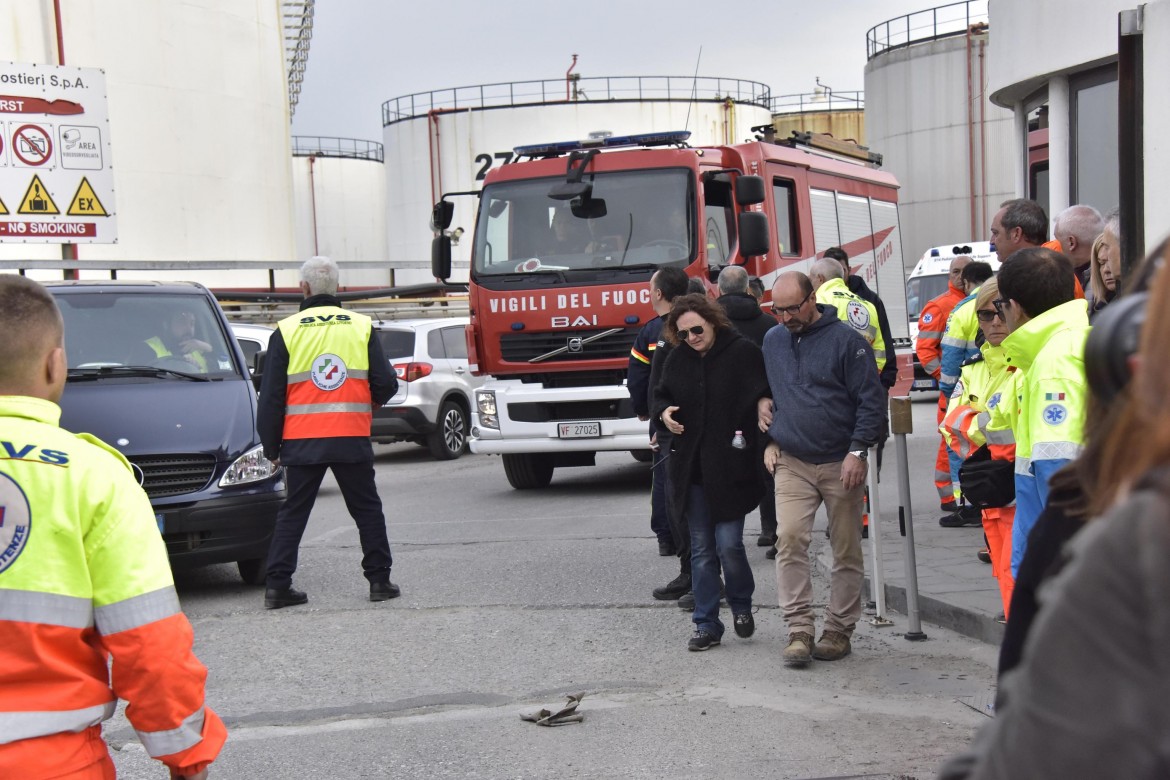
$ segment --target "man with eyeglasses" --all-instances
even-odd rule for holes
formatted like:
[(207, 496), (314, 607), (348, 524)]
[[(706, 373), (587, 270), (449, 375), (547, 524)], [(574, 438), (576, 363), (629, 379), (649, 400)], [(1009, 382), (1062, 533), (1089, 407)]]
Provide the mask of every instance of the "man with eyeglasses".
[[(1087, 385), (1084, 369), (1084, 346), (1089, 330), (1086, 301), (1075, 298), (1075, 276), (1067, 257), (1045, 248), (1029, 248), (1013, 254), (998, 275), (999, 297), (992, 302), (1010, 331), (1002, 344), (1008, 362), (1024, 374), (1016, 380), (1018, 413), (1009, 422), (1016, 442), (1016, 511), (1012, 531), (1011, 573), (1014, 579), (1025, 552), (1028, 536), (1047, 500), (1050, 476), (1079, 454), (1082, 444)], [(1005, 422), (993, 418), (990, 428)]]
[[(765, 465), (775, 478), (778, 531), (777, 577), (780, 600), (790, 636), (782, 657), (786, 666), (805, 667), (811, 659), (838, 660), (851, 652), (850, 638), (861, 612), (861, 587), (864, 569), (861, 545), (861, 519), (869, 450), (886, 435), (886, 392), (875, 369), (874, 350), (854, 329), (839, 321), (835, 307), (815, 302), (811, 280), (801, 272), (785, 272), (778, 277), (772, 291), (772, 312), (784, 327), (771, 329), (764, 339), (763, 354), (771, 395), (758, 401), (759, 427), (770, 439), (764, 454)], [(827, 509), (833, 557), (830, 592), (821, 639), (814, 645), (815, 625), (808, 551), (814, 517), (822, 502)]]
[[(932, 299), (922, 307), (918, 323), (918, 332), (915, 344), (915, 352), (924, 370), (936, 380), (940, 380), (942, 349), (942, 341), (948, 318), (955, 307), (967, 294), (962, 281), (962, 271), (973, 259), (967, 255), (956, 255), (949, 265), (948, 287), (946, 292)], [(940, 507), (943, 511), (952, 512), (957, 509), (947, 445), (941, 436), (935, 466), (934, 482), (940, 499)], [(940, 391), (937, 416), (940, 425), (946, 412), (949, 396)]]

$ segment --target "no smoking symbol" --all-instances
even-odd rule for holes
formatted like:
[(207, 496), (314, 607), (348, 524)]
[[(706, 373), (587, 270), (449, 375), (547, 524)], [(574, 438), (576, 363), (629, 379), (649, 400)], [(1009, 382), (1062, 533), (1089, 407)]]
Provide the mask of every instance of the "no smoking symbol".
[(52, 143), (48, 133), (37, 125), (28, 124), (18, 128), (13, 135), (13, 151), (17, 158), (26, 165), (33, 166), (40, 166), (47, 162), (52, 152)]

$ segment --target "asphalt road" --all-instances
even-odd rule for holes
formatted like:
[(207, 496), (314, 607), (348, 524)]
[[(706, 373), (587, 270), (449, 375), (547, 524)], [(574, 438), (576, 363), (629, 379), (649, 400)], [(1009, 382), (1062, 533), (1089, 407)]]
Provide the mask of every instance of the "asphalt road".
[[(757, 584), (756, 636), (741, 641), (729, 629), (722, 646), (700, 654), (686, 651), (690, 614), (651, 598), (650, 590), (677, 574), (676, 559), (659, 557), (648, 524), (649, 468), (624, 453), (603, 454), (597, 467), (558, 471), (548, 490), (519, 492), (508, 488), (498, 459), (479, 455), (439, 464), (421, 446), (376, 444), (378, 482), (387, 514), (401, 599), (377, 604), (368, 602), (355, 529), (331, 480), (327, 481), (305, 537), (295, 584), (310, 595), (308, 606), (264, 611), (262, 589), (241, 585), (233, 566), (210, 567), (178, 576), (181, 600), (195, 628), (197, 653), (209, 668), (208, 702), (227, 722), (232, 735), (211, 776), (225, 778), (722, 778), (932, 777), (941, 759), (964, 746), (985, 718), (957, 699), (988, 692), (994, 677), (994, 648), (931, 626), (926, 642), (908, 643), (900, 615), (891, 629), (859, 625), (851, 657), (801, 670), (784, 669), (779, 660), (786, 634), (776, 603), (774, 567), (754, 544), (759, 516), (750, 515), (746, 535)], [(122, 778), (165, 778), (165, 769), (145, 756), (120, 712), (105, 728)], [(584, 693), (583, 722), (551, 729), (524, 722), (519, 714), (564, 703), (566, 694)], [(910, 440), (915, 494), (928, 502), (931, 440), (925, 432)], [(887, 508), (897, 504), (896, 479), (886, 478), (881, 489)], [(920, 432), (934, 413), (929, 401), (914, 406)], [(816, 598), (823, 605), (827, 586), (818, 576)]]

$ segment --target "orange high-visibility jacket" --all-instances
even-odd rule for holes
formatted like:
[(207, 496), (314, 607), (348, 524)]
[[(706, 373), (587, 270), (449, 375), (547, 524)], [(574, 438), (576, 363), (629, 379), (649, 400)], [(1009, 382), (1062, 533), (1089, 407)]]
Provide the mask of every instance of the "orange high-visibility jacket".
[(966, 293), (949, 284), (946, 292), (929, 301), (921, 310), (918, 325), (919, 330), (915, 344), (915, 350), (920, 362), (926, 371), (935, 379), (939, 379), (941, 367), (942, 342), (948, 318), (957, 303), (966, 297)]
[(192, 628), (180, 609), (164, 547), (149, 500), (133, 476), (126, 458), (94, 438), (59, 428), (60, 408), (49, 401), (21, 396), (0, 396), (0, 778), (60, 777), (93, 764), (94, 754), (81, 747), (101, 722), (113, 715), (118, 697), (128, 702), (126, 715), (150, 755), (187, 775), (199, 771), (217, 756), (227, 736), (223, 722), (204, 704), (205, 668), (192, 653)]
[(364, 315), (333, 306), (321, 306), (306, 309), (282, 320), (278, 325), (289, 354), (283, 440), (297, 439), (369, 436), (372, 422), (372, 400), (368, 377), (369, 362), (368, 345), (372, 330), (372, 319)]

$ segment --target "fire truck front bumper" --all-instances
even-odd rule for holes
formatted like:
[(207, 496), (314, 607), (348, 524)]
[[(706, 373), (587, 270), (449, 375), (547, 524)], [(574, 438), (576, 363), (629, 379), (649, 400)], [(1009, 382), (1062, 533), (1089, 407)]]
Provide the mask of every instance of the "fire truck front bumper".
[(555, 388), (509, 380), (487, 382), (475, 395), (475, 407), (472, 412), (471, 451), (477, 454), (511, 454), (648, 450), (649, 446), (649, 424), (636, 418), (625, 385)]

